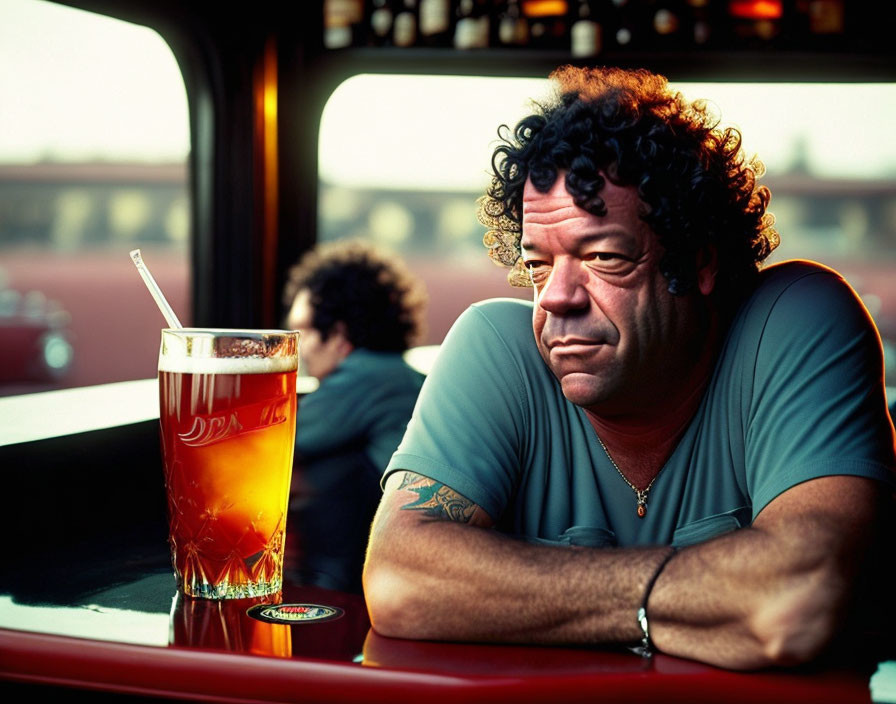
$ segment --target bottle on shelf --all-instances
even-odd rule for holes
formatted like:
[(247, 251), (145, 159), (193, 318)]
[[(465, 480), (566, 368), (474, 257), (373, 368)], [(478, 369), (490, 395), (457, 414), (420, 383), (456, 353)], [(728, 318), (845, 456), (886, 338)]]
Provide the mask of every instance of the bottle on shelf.
[(605, 42), (608, 49), (620, 51), (629, 51), (643, 43), (646, 34), (647, 34), (646, 24), (641, 16), (643, 3), (639, 3), (634, 0), (612, 0), (605, 5), (608, 19), (606, 26)]
[(687, 0), (686, 4), (690, 13), (689, 33), (694, 47), (698, 48), (707, 46), (711, 43), (713, 36), (713, 21), (711, 13), (710, 0)]
[(418, 32), (418, 13), (417, 0), (399, 0), (395, 3), (392, 32), (392, 42), (396, 47), (405, 48), (416, 45)]
[(457, 4), (456, 19), (453, 44), (456, 49), (480, 49), (489, 47), (490, 31), (490, 3), (486, 0), (460, 0)]
[(602, 51), (602, 38), (603, 28), (599, 14), (595, 12), (596, 8), (592, 8), (593, 3), (588, 0), (578, 0), (571, 20), (570, 35), (570, 53), (574, 58), (597, 56)]
[[(791, 16), (785, 27), (789, 43), (798, 48), (830, 48), (832, 42), (842, 43), (846, 38), (847, 10), (846, 3), (842, 0), (795, 0)], [(850, 9), (858, 8), (858, 4), (853, 4)]]
[(419, 0), (418, 11), (418, 46), (447, 48), (452, 46), (454, 33), (453, 4), (450, 0)]
[(729, 0), (727, 4), (727, 18), (733, 43), (737, 47), (756, 47), (772, 45), (780, 33), (784, 11), (782, 0)]
[(569, 2), (565, 0), (520, 0), (522, 15), (528, 25), (528, 40), (527, 47), (535, 49), (549, 49), (570, 50), (569, 13)]
[(813, 35), (842, 35), (845, 31), (846, 6), (844, 0), (808, 0), (809, 33)]
[(509, 0), (498, 3), (492, 30), (494, 34), (491, 42), (492, 46), (507, 47), (525, 47), (529, 41), (529, 29), (527, 21), (523, 16), (518, 0)]
[(390, 0), (371, 0), (367, 5), (366, 21), (367, 31), (367, 44), (373, 46), (392, 46), (392, 35), (394, 19), (393, 4)]
[(324, 23), (323, 44), (326, 49), (338, 49), (365, 44), (364, 9), (364, 0), (325, 0), (323, 7), (323, 17)]

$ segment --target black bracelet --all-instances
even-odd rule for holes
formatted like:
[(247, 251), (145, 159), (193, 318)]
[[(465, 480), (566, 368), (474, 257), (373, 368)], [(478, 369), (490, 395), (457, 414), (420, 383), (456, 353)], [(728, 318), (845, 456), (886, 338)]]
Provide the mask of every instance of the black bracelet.
[(642, 601), (641, 607), (637, 611), (637, 620), (642, 632), (642, 640), (640, 646), (633, 648), (633, 651), (643, 657), (651, 657), (653, 653), (653, 647), (650, 639), (648, 618), (647, 617), (647, 606), (649, 597), (656, 582), (659, 576), (673, 556), (677, 553), (677, 548), (673, 546), (657, 567), (647, 584)]

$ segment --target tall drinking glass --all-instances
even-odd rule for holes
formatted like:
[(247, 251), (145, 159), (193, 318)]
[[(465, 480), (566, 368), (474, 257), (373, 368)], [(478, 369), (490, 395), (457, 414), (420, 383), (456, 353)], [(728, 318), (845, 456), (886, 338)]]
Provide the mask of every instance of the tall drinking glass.
[(188, 596), (215, 599), (247, 598), (272, 594), (281, 591), (284, 537), (294, 446), (296, 409), (296, 374), (298, 363), (298, 333), (282, 331), (251, 331), (183, 328), (162, 330), (159, 364), (161, 440), (168, 502), (170, 547), (178, 587)]

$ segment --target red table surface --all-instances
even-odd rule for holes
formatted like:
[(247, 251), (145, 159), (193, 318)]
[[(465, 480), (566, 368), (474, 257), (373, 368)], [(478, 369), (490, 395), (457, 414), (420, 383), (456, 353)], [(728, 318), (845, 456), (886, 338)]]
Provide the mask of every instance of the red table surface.
[[(648, 660), (623, 652), (582, 649), (456, 644), (398, 640), (382, 637), (369, 629), (362, 645), (363, 659), (357, 662), (299, 655), (283, 657), (184, 645), (156, 647), (0, 629), (0, 679), (27, 683), (73, 687), (124, 694), (233, 702), (419, 702), (422, 695), (428, 704), (445, 701), (484, 702), (804, 702), (841, 704), (870, 701), (867, 670), (820, 668), (806, 671), (737, 673), (662, 655)], [(289, 627), (293, 642), (303, 643), (302, 624)]]

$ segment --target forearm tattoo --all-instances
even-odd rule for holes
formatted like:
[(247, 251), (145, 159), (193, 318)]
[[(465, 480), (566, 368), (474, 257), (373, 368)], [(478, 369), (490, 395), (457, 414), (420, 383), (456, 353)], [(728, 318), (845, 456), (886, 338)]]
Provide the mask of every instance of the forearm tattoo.
[(411, 472), (405, 472), (398, 489), (406, 489), (417, 494), (418, 498), (412, 502), (400, 507), (404, 510), (412, 510), (421, 511), (428, 517), (440, 520), (448, 520), (465, 523), (470, 521), (476, 508), (476, 504), (444, 485), (428, 478)]

